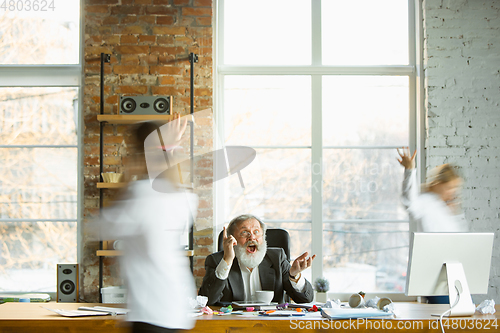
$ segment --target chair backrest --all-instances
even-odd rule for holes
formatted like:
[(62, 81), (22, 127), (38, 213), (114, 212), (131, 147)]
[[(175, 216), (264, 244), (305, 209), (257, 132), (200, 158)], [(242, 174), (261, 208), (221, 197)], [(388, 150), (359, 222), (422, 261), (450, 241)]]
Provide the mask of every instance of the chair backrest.
[[(284, 249), (285, 253), (287, 257), (288, 261), (290, 261), (290, 238), (289, 234), (286, 230), (279, 228), (268, 228), (266, 232), (267, 247), (278, 247)], [(221, 231), (218, 238), (218, 249), (219, 251), (223, 250), (223, 244), (222, 246), (223, 238), (223, 231)]]

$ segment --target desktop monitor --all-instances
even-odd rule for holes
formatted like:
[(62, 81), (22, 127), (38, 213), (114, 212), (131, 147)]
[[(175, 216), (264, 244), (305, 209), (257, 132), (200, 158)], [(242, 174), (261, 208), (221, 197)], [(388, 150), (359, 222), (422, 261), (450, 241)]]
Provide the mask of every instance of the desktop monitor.
[(450, 303), (450, 316), (466, 316), (474, 314), (475, 310), (470, 294), (487, 294), (494, 237), (494, 233), (414, 233), (411, 235), (410, 252), (406, 285), (406, 295), (413, 296), (449, 295)]

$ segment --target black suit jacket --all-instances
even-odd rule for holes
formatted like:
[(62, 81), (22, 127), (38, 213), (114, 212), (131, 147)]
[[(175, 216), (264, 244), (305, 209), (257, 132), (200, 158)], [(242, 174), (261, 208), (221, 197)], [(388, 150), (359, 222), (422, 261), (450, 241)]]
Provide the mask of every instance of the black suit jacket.
[[(284, 291), (297, 303), (301, 303), (312, 302), (314, 294), (311, 284), (306, 280), (306, 284), (303, 292), (299, 292), (294, 289), (289, 279), (289, 271), (291, 266), (282, 248), (267, 248), (267, 254), (259, 266), (259, 274), (262, 290), (274, 290), (274, 295), (273, 302), (284, 303)], [(208, 306), (220, 302), (244, 301), (244, 287), (240, 268), (237, 259), (234, 260), (227, 279), (223, 280), (219, 279), (215, 274), (216, 268), (223, 258), (224, 252), (220, 251), (210, 255), (206, 258), (205, 265), (206, 271), (199, 294), (208, 297)]]

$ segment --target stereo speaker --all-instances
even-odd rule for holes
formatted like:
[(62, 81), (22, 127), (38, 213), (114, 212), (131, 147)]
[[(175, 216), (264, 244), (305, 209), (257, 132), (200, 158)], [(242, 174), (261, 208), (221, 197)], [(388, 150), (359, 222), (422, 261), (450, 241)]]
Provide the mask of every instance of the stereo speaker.
[(152, 115), (163, 114), (167, 115), (171, 114), (172, 96), (121, 96), (120, 101), (119, 114)]
[(73, 303), (78, 302), (78, 264), (57, 264), (57, 302), (71, 302)]

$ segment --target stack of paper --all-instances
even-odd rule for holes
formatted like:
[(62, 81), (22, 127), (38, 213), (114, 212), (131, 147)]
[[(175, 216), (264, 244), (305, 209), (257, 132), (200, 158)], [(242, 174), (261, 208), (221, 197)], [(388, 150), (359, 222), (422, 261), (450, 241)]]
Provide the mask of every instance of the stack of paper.
[(116, 308), (97, 306), (91, 307), (87, 307), (83, 306), (78, 308), (78, 310), (51, 309), (46, 307), (43, 308), (57, 313), (62, 316), (69, 317), (95, 316), (113, 315), (117, 315), (126, 314), (131, 310), (123, 308)]
[(105, 312), (111, 314), (118, 315), (127, 314), (130, 310), (125, 308), (105, 307), (101, 306), (87, 307), (83, 306), (78, 308), (80, 310), (94, 311)]
[(321, 313), (323, 317), (330, 319), (344, 319), (367, 318), (375, 318), (390, 317), (394, 314), (377, 309), (369, 308), (322, 308)]
[(46, 307), (42, 307), (50, 311), (52, 311), (62, 316), (67, 317), (73, 317), (94, 316), (103, 316), (110, 315), (110, 313), (104, 312), (93, 311), (77, 310), (71, 310), (55, 309), (51, 309)]

